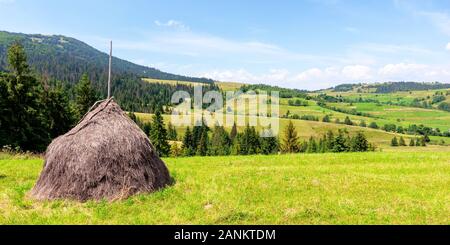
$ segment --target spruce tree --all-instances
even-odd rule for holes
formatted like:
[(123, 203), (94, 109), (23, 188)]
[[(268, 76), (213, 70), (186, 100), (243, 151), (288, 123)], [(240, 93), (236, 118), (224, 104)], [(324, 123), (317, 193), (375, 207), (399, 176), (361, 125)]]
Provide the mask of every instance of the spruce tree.
[(72, 128), (76, 122), (76, 118), (74, 116), (74, 110), (69, 102), (67, 93), (65, 92), (60, 84), (59, 85), (44, 87), (41, 97), (41, 102), (43, 106), (45, 117), (44, 117), (49, 130), (50, 136), (51, 138), (55, 138), (59, 136), (64, 134)]
[(0, 146), (7, 145), (14, 147), (18, 147), (23, 150), (42, 152), (50, 141), (50, 134), (46, 118), (45, 106), (41, 104), (41, 95), (42, 89), (36, 79), (30, 73), (25, 52), (22, 46), (18, 43), (14, 43), (8, 50), (8, 59), (10, 73), (0, 74), (0, 91), (1, 95), (0, 104), (0, 120), (1, 125), (0, 130)]
[(208, 133), (205, 129), (203, 132), (202, 130), (202, 135), (201, 135), (196, 154), (199, 156), (206, 156), (208, 152), (208, 146), (209, 142)]
[(403, 137), (401, 136), (399, 140), (399, 146), (406, 146), (406, 143)]
[(331, 120), (329, 115), (325, 115), (322, 120), (322, 122), (324, 122), (329, 123)]
[(349, 117), (347, 116), (345, 119), (344, 124), (349, 125), (353, 125), (353, 123)]
[(350, 148), (348, 144), (347, 138), (349, 138), (344, 135), (344, 131), (341, 130), (340, 129), (338, 134), (334, 139), (332, 151), (337, 153), (342, 152), (346, 152), (350, 150)]
[(414, 147), (415, 145), (415, 140), (416, 139), (412, 138), (411, 137), (409, 145), (410, 147)]
[(237, 131), (237, 126), (235, 121), (234, 123), (230, 133), (230, 137), (231, 141), (234, 141), (235, 137), (236, 137), (238, 132)]
[(224, 128), (225, 127), (216, 125), (213, 130), (209, 149), (209, 155), (217, 156), (224, 155), (229, 155), (231, 152), (231, 141), (230, 137)]
[(296, 130), (291, 120), (289, 123), (285, 129), (284, 133), (284, 137), (282, 141), (282, 152), (285, 153), (297, 153), (299, 150), (299, 138)]
[(168, 135), (168, 139), (172, 141), (177, 141), (177, 136), (178, 138), (177, 132), (175, 126), (172, 125), (171, 122), (169, 122), (167, 128)]
[(98, 97), (89, 79), (87, 74), (83, 74), (83, 75), (79, 83), (76, 85), (75, 90), (75, 99), (77, 108), (77, 112), (78, 118), (81, 118), (91, 108), (98, 99)]
[(372, 122), (369, 124), (369, 128), (378, 129), (379, 129), (379, 127), (376, 122)]
[(164, 157), (169, 156), (170, 152), (170, 146), (167, 140), (167, 132), (164, 123), (163, 118), (160, 111), (158, 110), (153, 117), (150, 129), (149, 137), (152, 143), (159, 155)]
[(333, 131), (329, 130), (328, 130), (326, 135), (325, 138), (326, 136), (325, 146), (325, 150), (326, 152), (330, 152), (333, 151), (335, 139)]
[(309, 153), (317, 153), (318, 151), (318, 146), (316, 140), (311, 136), (309, 140), (307, 150), (306, 152)]
[(183, 140), (183, 142), (182, 151), (184, 156), (191, 156), (195, 155), (196, 151), (195, 149), (195, 145), (194, 141), (193, 136), (189, 127), (187, 127)]
[(391, 146), (396, 147), (398, 147), (399, 146), (397, 137), (394, 137), (391, 141)]
[(260, 145), (259, 136), (256, 131), (255, 127), (250, 127), (247, 123), (247, 125), (243, 132), (241, 137), (239, 138), (240, 140), (240, 153), (243, 155), (251, 155), (260, 153)]
[(232, 145), (231, 154), (234, 155), (241, 155), (241, 142), (242, 134), (240, 133), (238, 133), (233, 141)]
[(265, 137), (261, 138), (261, 153), (267, 155), (273, 154), (277, 154), (279, 150), (279, 145), (278, 138), (276, 137)]
[(364, 152), (368, 151), (369, 147), (369, 142), (368, 142), (366, 137), (362, 132), (358, 132), (351, 140), (351, 151), (354, 152)]

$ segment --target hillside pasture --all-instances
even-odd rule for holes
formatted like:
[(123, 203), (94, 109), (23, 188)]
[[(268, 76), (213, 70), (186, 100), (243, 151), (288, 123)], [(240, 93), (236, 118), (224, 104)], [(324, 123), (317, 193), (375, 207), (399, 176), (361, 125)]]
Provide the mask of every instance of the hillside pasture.
[[(283, 136), (283, 131), (289, 122), (292, 121), (297, 130), (300, 140), (307, 140), (311, 137), (322, 137), (329, 130), (333, 130), (336, 134), (339, 129), (346, 129), (352, 136), (357, 132), (364, 132), (370, 142), (374, 144), (378, 147), (378, 150), (383, 150), (391, 147), (390, 145), (392, 138), (396, 136), (398, 137), (402, 136), (409, 143), (409, 139), (415, 138), (415, 136), (398, 134), (375, 129), (339, 124), (300, 120), (293, 120), (282, 118), (281, 117), (279, 123), (280, 127), (280, 136)], [(437, 144), (444, 140), (445, 144), (450, 145), (450, 138), (446, 137), (431, 137), (434, 144)], [(142, 121), (147, 122), (151, 121), (152, 115), (153, 114), (137, 113), (136, 114)], [(186, 130), (186, 126), (176, 127), (179, 141), (181, 140)], [(236, 116), (234, 120), (243, 120), (247, 122), (252, 118), (257, 120), (259, 117), (241, 116)], [(171, 115), (162, 115), (166, 124), (171, 121)], [(238, 127), (238, 131), (243, 131), (245, 127), (245, 124)], [(230, 131), (232, 125), (225, 125), (225, 128)], [(414, 149), (415, 150), (420, 151), (421, 146)], [(263, 127), (256, 127), (258, 131)], [(211, 127), (215, 126), (212, 122), (210, 126)], [(192, 114), (192, 120), (194, 117)]]

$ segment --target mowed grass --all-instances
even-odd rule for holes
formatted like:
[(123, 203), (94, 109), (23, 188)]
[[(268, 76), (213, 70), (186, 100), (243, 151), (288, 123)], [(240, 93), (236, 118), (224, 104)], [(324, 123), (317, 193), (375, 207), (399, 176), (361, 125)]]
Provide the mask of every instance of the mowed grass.
[(80, 203), (69, 201), (37, 202), (27, 198), (27, 194), (34, 184), (42, 167), (42, 160), (38, 158), (11, 157), (7, 156), (0, 157), (0, 224), (7, 224), (446, 224), (450, 224), (450, 154), (446, 152), (421, 153), (408, 152), (406, 153), (359, 153), (337, 154), (218, 157), (164, 159), (176, 181), (174, 185), (156, 193), (138, 195), (122, 201), (112, 202), (108, 201)]

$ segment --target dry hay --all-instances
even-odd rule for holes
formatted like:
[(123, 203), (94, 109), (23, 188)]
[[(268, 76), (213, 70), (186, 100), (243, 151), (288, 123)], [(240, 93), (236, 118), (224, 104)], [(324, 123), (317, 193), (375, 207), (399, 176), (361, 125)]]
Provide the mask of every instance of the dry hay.
[(113, 100), (109, 99), (100, 103), (92, 108), (84, 117), (79, 124), (66, 134), (55, 139), (47, 148), (43, 170), (36, 184), (30, 193), (32, 197), (39, 200), (68, 199), (83, 201), (90, 200), (114, 200), (126, 198), (137, 193), (146, 193), (155, 191), (169, 185), (171, 181), (169, 172), (163, 161), (159, 157), (147, 136), (121, 109)]

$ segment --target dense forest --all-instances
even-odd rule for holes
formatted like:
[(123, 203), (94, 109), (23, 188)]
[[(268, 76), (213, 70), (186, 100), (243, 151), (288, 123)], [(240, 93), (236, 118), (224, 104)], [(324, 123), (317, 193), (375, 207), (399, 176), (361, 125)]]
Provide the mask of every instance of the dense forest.
[(246, 85), (240, 88), (244, 92), (246, 92), (252, 90), (256, 92), (261, 91), (265, 91), (269, 93), (273, 91), (278, 91), (280, 96), (280, 98), (307, 98), (307, 92), (309, 92), (305, 90), (293, 89), (283, 88), (276, 86), (267, 85), (261, 84), (257, 84), (253, 85)]
[[(83, 42), (73, 38), (57, 35), (52, 36), (42, 35), (30, 35), (0, 31), (0, 70), (6, 71), (7, 66), (6, 53), (9, 46), (15, 42), (19, 42), (24, 48), (27, 54), (30, 67), (36, 70), (39, 74), (43, 74), (59, 80), (75, 83), (80, 79), (83, 73), (90, 74), (90, 79), (95, 80), (99, 80), (101, 76), (106, 76), (108, 64), (108, 54), (99, 51)], [(204, 83), (213, 83), (213, 80), (204, 78), (196, 78), (166, 73), (153, 68), (137, 65), (119, 58), (113, 57), (112, 67), (114, 72), (118, 75), (132, 74), (141, 77), (145, 77), (157, 79), (170, 80), (188, 81)]]
[(344, 92), (351, 91), (355, 89), (365, 85), (366, 88), (373, 88), (375, 93), (392, 93), (402, 91), (409, 91), (430, 90), (445, 89), (450, 88), (450, 84), (436, 82), (432, 83), (408, 82), (386, 82), (388, 83), (372, 84), (360, 84), (362, 83), (354, 84), (345, 84), (337, 85), (331, 89), (335, 92)]
[(409, 91), (426, 90), (445, 89), (450, 88), (450, 84), (438, 83), (429, 83), (407, 82), (398, 82), (392, 83), (394, 82), (390, 83), (384, 83), (380, 85), (376, 86), (376, 93), (390, 93), (400, 91)]
[[(9, 71), (7, 60), (7, 50), (13, 43), (18, 43), (24, 48), (31, 71), (39, 80), (46, 81), (50, 83), (59, 83), (71, 96), (76, 83), (82, 78), (83, 74), (87, 74), (98, 96), (102, 98), (106, 97), (106, 90), (108, 55), (99, 51), (80, 41), (72, 38), (61, 36), (29, 35), (4, 32), (0, 32), (0, 71)], [(169, 104), (170, 96), (174, 91), (181, 90), (193, 93), (193, 87), (185, 85), (153, 84), (142, 81), (142, 77), (159, 79), (188, 81), (204, 83), (204, 92), (218, 89), (213, 80), (202, 78), (195, 78), (170, 74), (151, 68), (137, 65), (114, 57), (112, 62), (113, 66), (112, 94), (125, 110), (129, 110), (145, 112), (154, 112), (154, 108)]]

